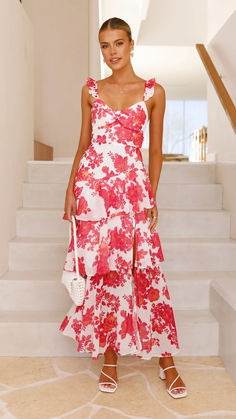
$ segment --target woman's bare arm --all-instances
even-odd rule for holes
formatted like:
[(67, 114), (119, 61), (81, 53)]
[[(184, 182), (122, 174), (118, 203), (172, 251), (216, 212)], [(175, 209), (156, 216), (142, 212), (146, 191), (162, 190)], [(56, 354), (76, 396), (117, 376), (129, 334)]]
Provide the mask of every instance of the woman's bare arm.
[(72, 223), (71, 212), (73, 211), (74, 214), (76, 214), (76, 201), (73, 190), (74, 182), (75, 177), (79, 166), (80, 161), (84, 153), (87, 149), (91, 143), (91, 134), (92, 130), (91, 119), (91, 108), (89, 100), (89, 93), (87, 83), (82, 87), (81, 98), (82, 120), (81, 127), (79, 143), (78, 147), (73, 163), (69, 180), (66, 192), (64, 210), (66, 214), (66, 218)]
[(67, 190), (73, 190), (73, 186), (75, 177), (77, 172), (80, 160), (82, 156), (89, 146), (91, 142), (91, 132), (92, 128), (91, 123), (91, 107), (89, 101), (89, 95), (87, 83), (82, 87), (81, 100), (82, 120), (81, 127), (79, 143), (78, 147), (73, 163), (70, 178), (68, 184)]
[(161, 171), (162, 167), (162, 144), (163, 128), (163, 124), (165, 109), (166, 100), (165, 99), (165, 90), (161, 85), (156, 83), (153, 98), (153, 103), (150, 120), (149, 131), (150, 138), (149, 145), (149, 177), (155, 199)]

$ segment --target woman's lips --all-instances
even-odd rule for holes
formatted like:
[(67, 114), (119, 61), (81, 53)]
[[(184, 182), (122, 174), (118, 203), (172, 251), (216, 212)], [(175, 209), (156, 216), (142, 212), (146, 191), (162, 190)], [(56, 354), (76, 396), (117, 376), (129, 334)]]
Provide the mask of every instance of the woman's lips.
[[(110, 62), (113, 63), (117, 63), (120, 59), (121, 58), (117, 58), (115, 59), (111, 59)], [(114, 60), (114, 61), (113, 62), (113, 60)]]

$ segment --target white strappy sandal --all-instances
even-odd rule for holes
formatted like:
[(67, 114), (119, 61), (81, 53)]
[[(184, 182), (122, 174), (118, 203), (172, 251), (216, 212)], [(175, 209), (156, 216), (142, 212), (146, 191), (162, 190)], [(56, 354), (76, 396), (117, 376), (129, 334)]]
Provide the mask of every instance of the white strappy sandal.
[[(107, 377), (112, 380), (112, 384), (111, 382), (99, 382), (99, 390), (103, 392), (115, 392), (118, 386), (116, 380), (111, 377), (107, 374), (102, 371), (100, 372)], [(118, 365), (116, 364), (103, 364), (103, 368), (105, 366), (112, 366), (116, 367)], [(104, 386), (104, 384), (109, 385), (108, 387)]]
[[(172, 388), (173, 385), (177, 380), (180, 376), (179, 373), (176, 378), (173, 381), (167, 390), (168, 393), (174, 398), (181, 398), (187, 396), (187, 394), (186, 387), (178, 387)], [(160, 365), (160, 377), (162, 380), (166, 379), (165, 373), (164, 371), (170, 368), (175, 368), (177, 367), (173, 365), (165, 368), (163, 369)], [(185, 390), (184, 392), (178, 393), (172, 393), (172, 391), (180, 388), (184, 388)]]

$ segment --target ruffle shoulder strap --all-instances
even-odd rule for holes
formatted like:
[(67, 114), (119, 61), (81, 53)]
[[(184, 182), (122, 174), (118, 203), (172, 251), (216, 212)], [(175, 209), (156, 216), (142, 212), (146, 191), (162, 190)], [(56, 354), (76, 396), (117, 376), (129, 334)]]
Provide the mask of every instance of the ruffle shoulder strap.
[(149, 98), (153, 96), (154, 92), (155, 84), (156, 82), (155, 77), (152, 78), (146, 81), (146, 83), (144, 95), (144, 101), (148, 100)]
[(98, 97), (99, 99), (98, 93), (96, 80), (91, 77), (87, 77), (87, 83), (89, 90), (89, 94), (90, 94), (97, 99)]

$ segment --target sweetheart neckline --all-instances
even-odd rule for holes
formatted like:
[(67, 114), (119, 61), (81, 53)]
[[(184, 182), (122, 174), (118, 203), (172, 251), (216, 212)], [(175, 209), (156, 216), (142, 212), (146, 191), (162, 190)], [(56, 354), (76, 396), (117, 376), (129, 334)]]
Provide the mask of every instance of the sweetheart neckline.
[(139, 101), (127, 108), (128, 109), (117, 110), (110, 107), (101, 99), (100, 98), (96, 98), (93, 102), (92, 105), (92, 107), (94, 103), (98, 101), (102, 102), (106, 107), (114, 112), (119, 112), (119, 113), (123, 112), (127, 112), (128, 110), (141, 103), (143, 103), (145, 105), (145, 109), (148, 121), (149, 119), (148, 110), (147, 108), (146, 101), (144, 100)]

